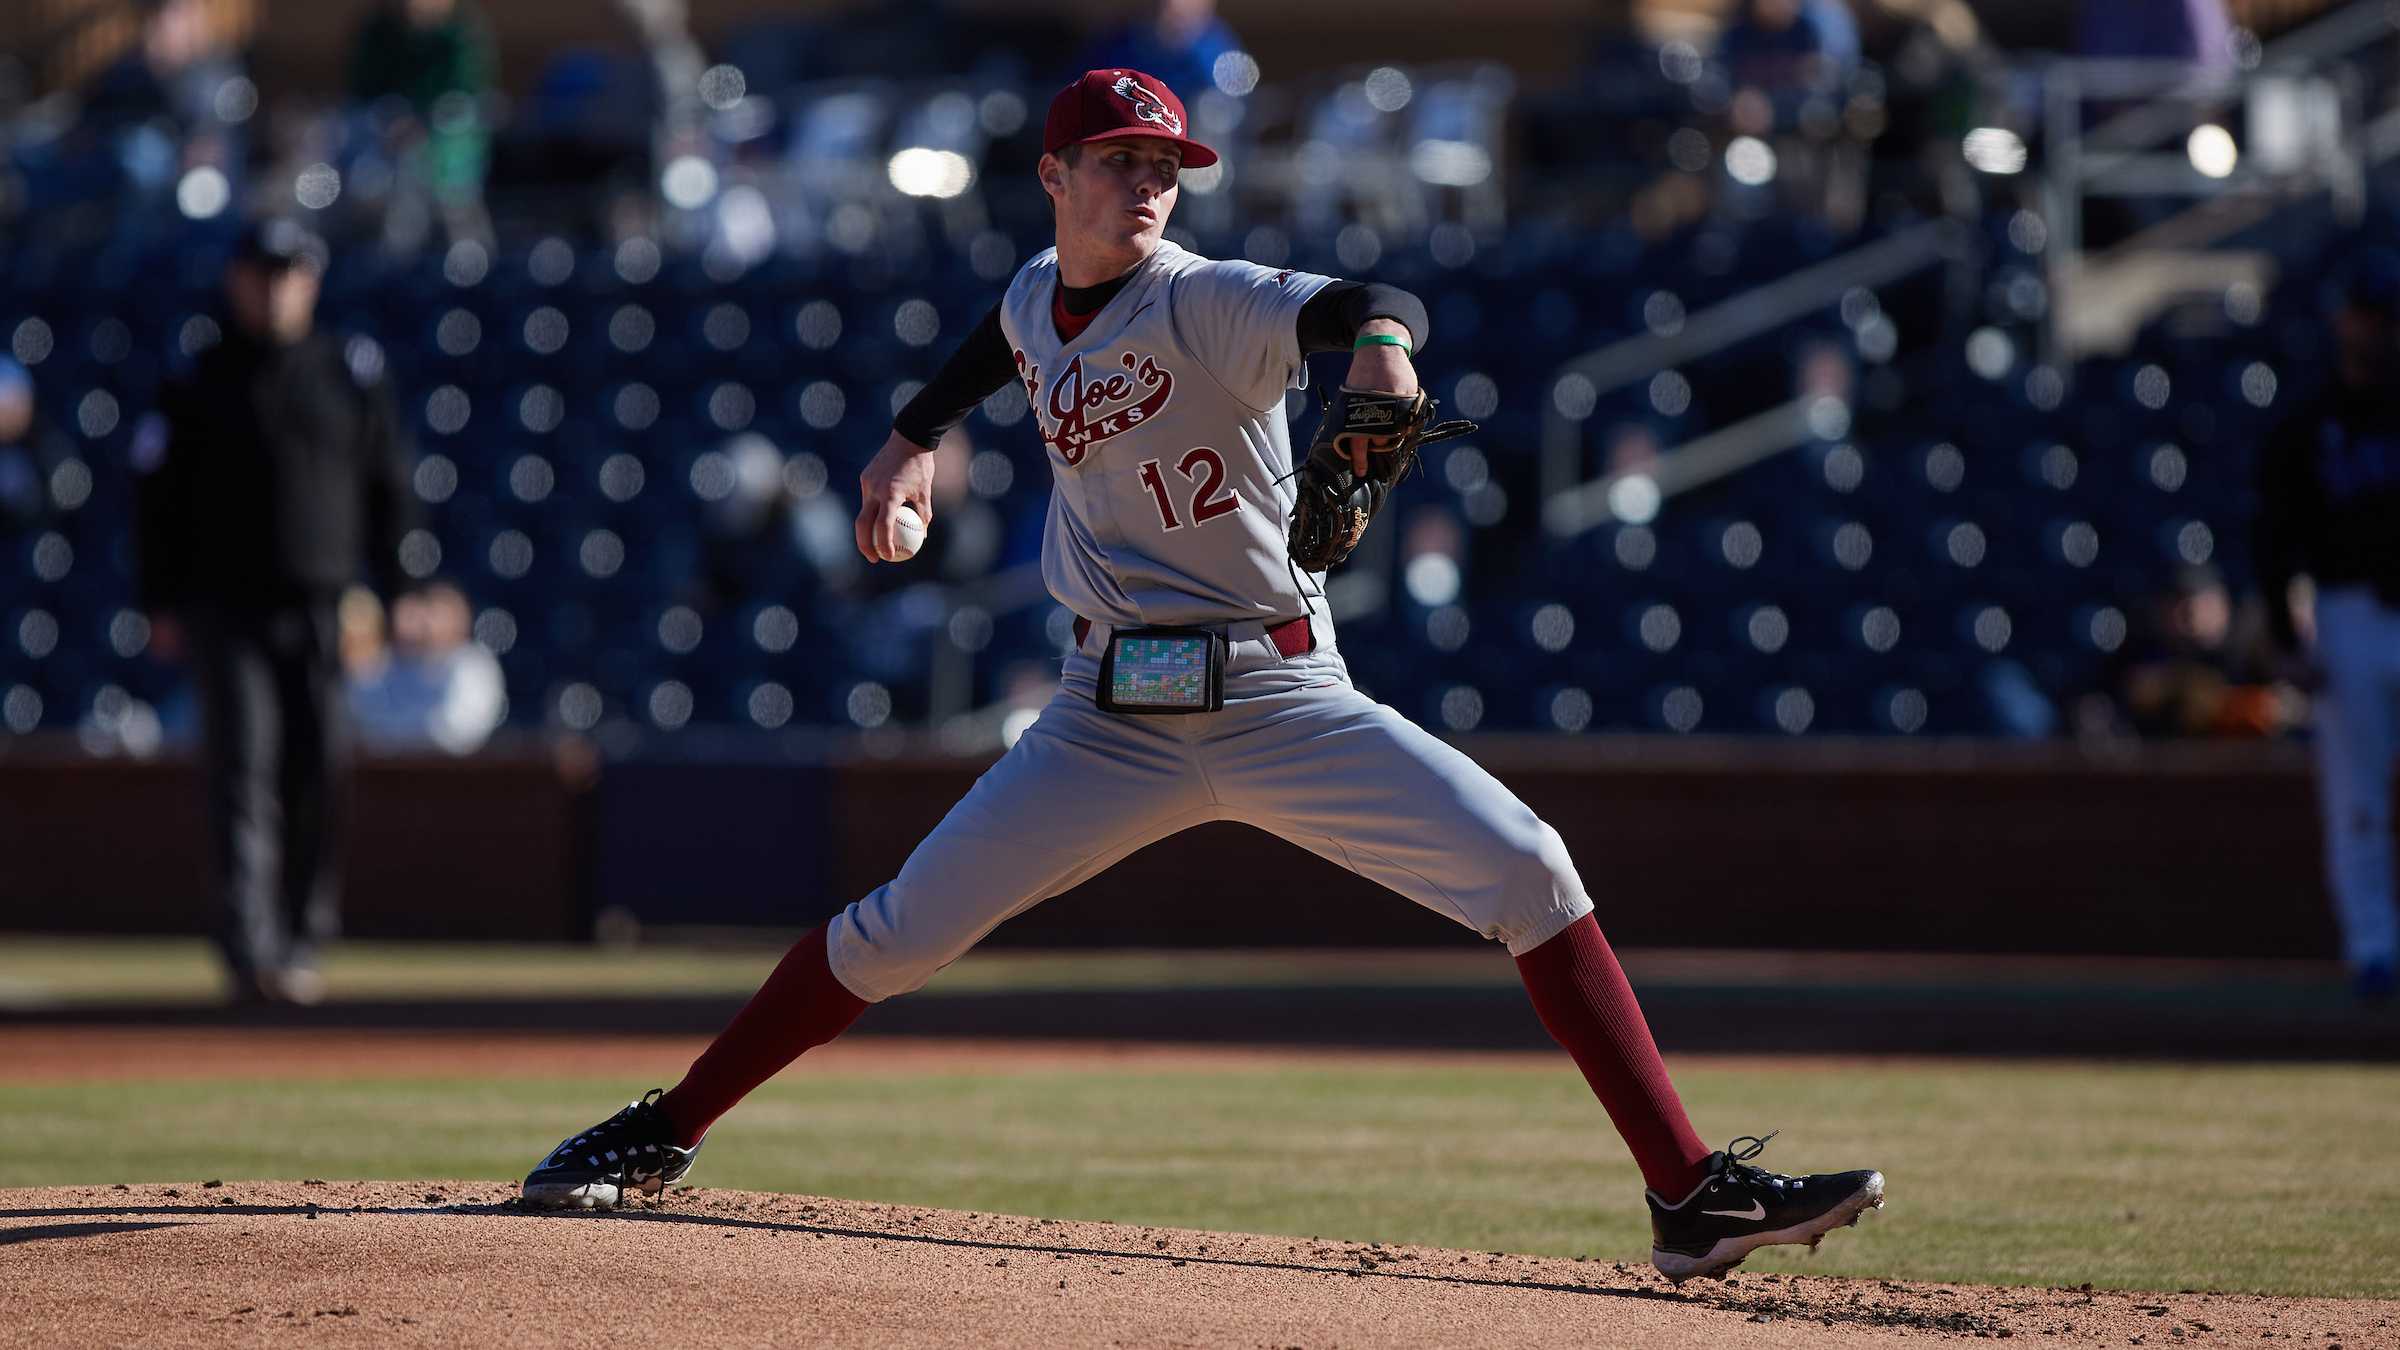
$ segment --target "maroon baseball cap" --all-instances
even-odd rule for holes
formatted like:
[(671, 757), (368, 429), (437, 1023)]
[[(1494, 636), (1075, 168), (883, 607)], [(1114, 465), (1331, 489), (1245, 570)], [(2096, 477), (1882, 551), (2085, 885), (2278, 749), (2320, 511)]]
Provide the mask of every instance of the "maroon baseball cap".
[(1068, 146), (1121, 137), (1140, 136), (1171, 140), (1183, 148), (1183, 167), (1198, 168), (1217, 163), (1217, 153), (1186, 135), (1187, 119), (1183, 104), (1164, 83), (1147, 74), (1127, 69), (1091, 70), (1060, 91), (1050, 105), (1046, 119), (1043, 152), (1052, 154)]

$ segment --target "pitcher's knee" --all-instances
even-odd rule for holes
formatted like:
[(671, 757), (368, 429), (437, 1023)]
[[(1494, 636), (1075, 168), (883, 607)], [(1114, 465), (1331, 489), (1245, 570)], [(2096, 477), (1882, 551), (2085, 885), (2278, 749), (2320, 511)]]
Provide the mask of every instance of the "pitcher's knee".
[(1479, 930), (1505, 945), (1513, 957), (1537, 947), (1594, 909), (1562, 840), (1548, 824), (1538, 824), (1538, 832), (1499, 851), (1497, 861), (1499, 874), (1492, 892), (1495, 906)]
[(953, 935), (935, 931), (924, 915), (912, 915), (909, 922), (902, 923), (894, 885), (889, 883), (851, 905), (828, 924), (826, 960), (835, 978), (856, 997), (873, 1003), (914, 991), (973, 944), (975, 934)]

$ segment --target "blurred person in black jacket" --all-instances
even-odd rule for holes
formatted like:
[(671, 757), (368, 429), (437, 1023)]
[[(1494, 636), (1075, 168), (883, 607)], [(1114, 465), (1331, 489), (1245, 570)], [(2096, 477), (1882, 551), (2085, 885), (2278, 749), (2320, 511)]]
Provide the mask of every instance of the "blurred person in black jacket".
[[(2379, 248), (2361, 256), (2348, 278), (2344, 303), (2333, 317), (2337, 380), (2313, 402), (2300, 406), (2270, 438), (2262, 462), (2255, 556), (2273, 638), (2321, 689), (2316, 700), (2318, 781), (2327, 866), (2347, 963), (2362, 999), (2387, 1002), (2393, 995), (2400, 948), (2392, 806), (2393, 771), (2400, 756), (2400, 391), (2400, 256)], [(2293, 583), (2303, 576), (2313, 582), (2313, 606), (2295, 607)]]
[(323, 242), (293, 222), (263, 222), (246, 235), (226, 273), (224, 338), (162, 393), (159, 410), (136, 439), (140, 584), (157, 651), (171, 659), (188, 652), (201, 707), (208, 808), (223, 906), (222, 947), (238, 1001), (308, 1003), (321, 995), (315, 949), (337, 929), (341, 779), (346, 762), (337, 609), (340, 594), (364, 568), (387, 597), (401, 588), (397, 556), (409, 509), (407, 456), (376, 348), (316, 331), (315, 304), (326, 260)]

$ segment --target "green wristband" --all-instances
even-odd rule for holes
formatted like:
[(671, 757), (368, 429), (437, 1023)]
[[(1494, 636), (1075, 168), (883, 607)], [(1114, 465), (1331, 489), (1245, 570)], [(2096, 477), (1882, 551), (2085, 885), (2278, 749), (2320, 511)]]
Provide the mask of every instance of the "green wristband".
[(1354, 342), (1353, 351), (1359, 351), (1371, 346), (1392, 346), (1399, 347), (1413, 355), (1408, 339), (1388, 333), (1371, 333), (1358, 336)]

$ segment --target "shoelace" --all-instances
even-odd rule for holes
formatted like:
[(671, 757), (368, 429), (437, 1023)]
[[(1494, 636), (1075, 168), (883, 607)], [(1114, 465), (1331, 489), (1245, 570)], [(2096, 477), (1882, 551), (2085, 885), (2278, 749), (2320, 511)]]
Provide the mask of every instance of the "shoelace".
[(1763, 1185), (1779, 1190), (1789, 1182), (1789, 1178), (1749, 1164), (1748, 1160), (1762, 1153), (1768, 1142), (1780, 1132), (1772, 1129), (1766, 1137), (1740, 1136), (1731, 1141), (1726, 1149), (1722, 1174), (1728, 1181), (1742, 1184)]
[[(569, 1141), (560, 1151), (589, 1152), (604, 1158), (611, 1150), (618, 1154), (617, 1164), (620, 1171), (630, 1172), (643, 1146), (621, 1141), (619, 1137), (630, 1131), (642, 1107), (653, 1107), (656, 1100), (663, 1095), (663, 1090), (653, 1088), (641, 1098), (584, 1134)], [(652, 1146), (663, 1166), (663, 1154)]]

